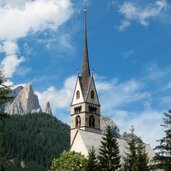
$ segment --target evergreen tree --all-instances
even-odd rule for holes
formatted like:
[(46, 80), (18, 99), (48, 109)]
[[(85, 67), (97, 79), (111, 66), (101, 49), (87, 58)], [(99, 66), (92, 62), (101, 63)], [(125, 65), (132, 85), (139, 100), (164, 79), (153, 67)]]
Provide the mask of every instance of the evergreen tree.
[(137, 164), (138, 162), (138, 171), (150, 171), (150, 166), (149, 162), (148, 155), (145, 150), (145, 146), (143, 142), (139, 142), (137, 145), (137, 154), (138, 158), (136, 159), (138, 159)]
[(170, 110), (166, 113), (164, 113), (165, 117), (163, 120), (164, 122), (164, 124), (160, 126), (164, 127), (165, 131), (165, 136), (161, 139), (159, 141), (160, 143), (155, 149), (159, 151), (156, 155), (156, 157), (154, 158), (157, 164), (156, 165), (158, 169), (163, 169), (165, 171), (171, 171), (171, 110)]
[[(9, 94), (11, 92), (10, 87), (5, 85), (4, 83), (6, 80), (6, 79), (0, 70), (0, 106), (6, 102), (10, 101), (13, 97), (10, 97)], [(0, 115), (0, 120), (2, 118)]]
[(148, 155), (145, 150), (145, 145), (139, 137), (139, 139), (137, 142), (137, 138), (134, 134), (134, 128), (132, 127), (129, 139), (127, 139), (128, 147), (127, 146), (128, 152), (127, 154), (126, 152), (126, 157), (124, 159), (124, 171), (150, 171), (151, 169), (151, 167), (149, 163)]
[(98, 165), (96, 156), (94, 147), (93, 147), (89, 150), (88, 161), (86, 171), (98, 171)]
[(138, 171), (138, 156), (136, 150), (137, 152), (137, 147), (136, 147), (137, 145), (136, 141), (134, 137), (134, 128), (132, 127), (131, 131), (131, 135), (129, 139), (127, 141), (128, 145), (127, 150), (128, 148), (128, 153), (126, 153), (126, 157), (124, 159), (124, 171)]
[[(4, 103), (9, 101), (13, 98), (9, 96), (9, 94), (11, 91), (9, 87), (4, 84), (4, 83), (6, 80), (4, 76), (0, 70), (0, 106), (4, 104)], [(5, 150), (3, 146), (2, 147), (3, 132), (4, 120), (7, 116), (7, 115), (1, 112), (0, 113), (0, 162), (2, 159), (2, 157), (5, 152)]]
[(113, 171), (118, 170), (121, 166), (120, 162), (119, 147), (116, 138), (113, 137), (113, 133), (111, 128), (112, 127), (108, 126), (105, 133), (104, 137), (102, 138), (101, 145), (99, 149), (99, 154), (98, 156), (100, 169), (98, 170), (107, 171)]

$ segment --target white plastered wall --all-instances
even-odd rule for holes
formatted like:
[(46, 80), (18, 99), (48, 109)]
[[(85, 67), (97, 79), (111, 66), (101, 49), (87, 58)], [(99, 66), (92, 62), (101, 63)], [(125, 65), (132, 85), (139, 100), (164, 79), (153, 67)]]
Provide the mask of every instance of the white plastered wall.
[(85, 145), (83, 140), (79, 132), (78, 133), (71, 148), (71, 151), (74, 151), (82, 154), (86, 156), (88, 156), (88, 150)]

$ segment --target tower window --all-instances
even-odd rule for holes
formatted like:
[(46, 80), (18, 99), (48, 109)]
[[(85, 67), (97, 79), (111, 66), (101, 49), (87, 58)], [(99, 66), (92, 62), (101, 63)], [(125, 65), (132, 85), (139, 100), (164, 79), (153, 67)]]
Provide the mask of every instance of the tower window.
[(81, 113), (81, 106), (77, 107), (75, 107), (74, 110), (75, 114)]
[(80, 92), (79, 89), (76, 93), (76, 99), (80, 99)]
[(75, 127), (77, 128), (81, 127), (81, 117), (80, 116), (76, 116), (75, 123)]
[(95, 126), (95, 120), (93, 115), (91, 115), (89, 119), (89, 127), (90, 127), (94, 128)]
[(91, 94), (91, 99), (94, 99), (94, 91), (92, 89)]
[(89, 106), (89, 112), (92, 113), (96, 113), (97, 112), (97, 108), (93, 106)]

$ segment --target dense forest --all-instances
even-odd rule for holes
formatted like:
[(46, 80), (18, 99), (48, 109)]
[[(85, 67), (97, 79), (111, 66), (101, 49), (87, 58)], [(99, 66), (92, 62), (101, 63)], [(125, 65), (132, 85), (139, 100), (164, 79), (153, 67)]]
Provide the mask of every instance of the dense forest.
[(50, 115), (46, 114), (28, 114), (24, 115), (14, 115), (5, 119), (3, 133), (3, 146), (6, 150), (3, 158), (0, 163), (1, 167), (0, 167), (2, 171), (31, 171), (46, 171), (48, 170), (52, 160), (57, 157), (58, 157), (61, 152), (65, 150), (69, 149), (70, 136), (68, 135), (70, 134), (69, 130), (70, 130), (69, 126), (63, 123), (56, 118)]

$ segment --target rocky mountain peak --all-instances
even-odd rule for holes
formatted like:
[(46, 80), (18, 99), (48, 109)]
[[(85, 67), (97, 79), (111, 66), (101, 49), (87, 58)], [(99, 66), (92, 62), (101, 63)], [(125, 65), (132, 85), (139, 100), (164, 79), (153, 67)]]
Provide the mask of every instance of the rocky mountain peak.
[(33, 113), (37, 113), (41, 112), (41, 108), (39, 104), (39, 101), (37, 95), (35, 95), (31, 84), (29, 83), (30, 84), (26, 84), (23, 88), (22, 86), (18, 87), (12, 91), (12, 93), (15, 97), (13, 101), (5, 107), (5, 112), (9, 114), (18, 114)]
[(120, 130), (119, 129), (113, 120), (107, 117), (101, 116), (101, 117), (100, 121), (102, 134), (104, 134), (107, 127), (108, 126), (110, 126), (112, 128), (114, 137), (119, 138), (120, 138)]
[(46, 104), (45, 113), (52, 115), (52, 108), (50, 106), (50, 102), (47, 102)]
[(24, 87), (25, 91), (26, 91), (31, 94), (35, 94), (33, 92), (32, 84), (30, 83), (26, 84)]

